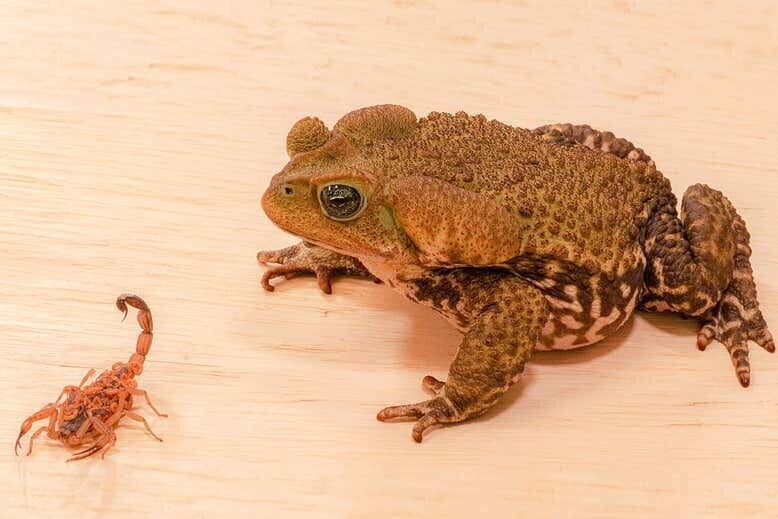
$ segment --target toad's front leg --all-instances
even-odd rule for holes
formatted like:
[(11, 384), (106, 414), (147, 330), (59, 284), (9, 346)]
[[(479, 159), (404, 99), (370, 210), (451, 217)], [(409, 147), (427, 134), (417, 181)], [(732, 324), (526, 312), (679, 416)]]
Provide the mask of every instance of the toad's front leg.
[(545, 299), (537, 289), (515, 278), (503, 282), (513, 289), (508, 291), (510, 296), (485, 306), (465, 335), (449, 371), (448, 380), (444, 383), (430, 376), (424, 377), (423, 386), (436, 397), (416, 404), (387, 407), (378, 413), (377, 418), (382, 421), (398, 418), (417, 418), (411, 437), (417, 442), (421, 442), (424, 431), (434, 425), (460, 422), (484, 413), (516, 382), (531, 354), (549, 314)]
[(276, 264), (267, 268), (261, 280), (264, 290), (273, 291), (274, 287), (269, 283), (273, 278), (284, 277), (288, 279), (299, 274), (315, 274), (320, 288), (323, 292), (328, 294), (332, 293), (331, 282), (333, 277), (343, 275), (366, 277), (378, 281), (358, 260), (306, 242), (300, 242), (299, 244), (274, 251), (260, 251), (257, 255), (257, 259), (260, 264)]

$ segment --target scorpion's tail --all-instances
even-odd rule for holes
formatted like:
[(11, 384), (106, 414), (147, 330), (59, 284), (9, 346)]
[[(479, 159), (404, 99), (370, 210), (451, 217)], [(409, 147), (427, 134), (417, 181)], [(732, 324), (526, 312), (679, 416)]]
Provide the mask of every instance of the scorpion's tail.
[(150, 349), (153, 335), (153, 322), (149, 307), (141, 297), (132, 294), (126, 293), (120, 295), (116, 301), (117, 308), (126, 316), (128, 312), (128, 305), (138, 309), (137, 319), (142, 331), (138, 337), (136, 346), (136, 350), (131, 356), (128, 362), (129, 365), (136, 375), (139, 375), (142, 371), (145, 358)]

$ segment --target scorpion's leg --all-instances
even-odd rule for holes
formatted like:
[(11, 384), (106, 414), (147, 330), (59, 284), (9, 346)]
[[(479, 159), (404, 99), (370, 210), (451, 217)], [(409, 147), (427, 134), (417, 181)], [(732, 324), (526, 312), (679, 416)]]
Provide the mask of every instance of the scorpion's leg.
[(118, 404), (116, 412), (104, 421), (105, 425), (110, 426), (115, 426), (120, 420), (124, 415), (125, 411), (131, 406), (131, 399), (129, 403), (127, 400), (131, 398), (126, 390), (119, 393), (117, 398)]
[[(87, 416), (76, 431), (67, 440), (68, 445), (75, 447), (86, 442), (87, 435), (94, 426), (94, 418), (91, 413), (92, 412), (87, 411)], [(90, 446), (83, 450), (76, 453), (66, 461), (73, 461), (87, 457), (95, 453), (96, 440)], [(90, 436), (94, 436), (97, 429), (92, 431)], [(84, 457), (80, 455), (85, 454)]]
[(118, 410), (110, 417), (106, 420), (105, 425), (109, 426), (113, 426), (119, 422), (122, 418), (126, 416), (134, 420), (143, 422), (147, 431), (157, 440), (162, 441), (162, 439), (155, 434), (145, 419), (139, 415), (128, 410), (129, 405), (126, 405), (125, 402), (130, 394), (141, 394), (145, 395), (148, 403), (157, 414), (159, 416), (165, 417), (168, 415), (161, 414), (156, 410), (148, 399), (145, 391), (141, 390), (133, 390), (119, 395), (119, 403)]
[(76, 453), (65, 461), (68, 462), (80, 460), (88, 457), (92, 455), (100, 450), (94, 443), (93, 445), (83, 450)]
[(51, 426), (52, 417), (56, 421), (57, 409), (53, 404), (47, 404), (46, 406), (37, 412), (25, 419), (20, 429), (20, 431), (15, 444), (15, 454), (18, 455), (18, 451), (21, 446), (21, 439), (32, 427), (33, 423), (43, 419), (49, 418)]
[(104, 443), (97, 452), (101, 452), (101, 458), (104, 458), (106, 453), (115, 445), (116, 439), (116, 435), (113, 429), (99, 420), (95, 419), (95, 426), (102, 434), (95, 443), (97, 445)]
[(104, 422), (106, 426), (113, 426), (119, 422), (122, 418), (126, 416), (134, 420), (143, 422), (147, 431), (157, 440), (162, 441), (162, 439), (155, 434), (145, 419), (139, 415), (133, 413), (126, 408), (132, 404), (126, 403), (130, 394), (145, 395), (148, 403), (158, 416), (166, 417), (167, 415), (159, 413), (150, 402), (145, 391), (136, 389), (120, 393), (118, 399), (119, 403), (118, 410)]
[(72, 445), (77, 445), (85, 439), (90, 427), (94, 424), (92, 424), (91, 412), (87, 410), (87, 417), (81, 424), (74, 434), (70, 437), (70, 441)]
[(64, 395), (70, 392), (80, 390), (80, 386), (77, 386), (69, 385), (64, 387), (60, 394), (53, 404), (54, 405), (56, 406), (60, 401)]
[(159, 412), (152, 403), (149, 397), (147, 391), (139, 389), (130, 390), (130, 394), (138, 396), (143, 396), (150, 408), (154, 411), (157, 416), (163, 417), (167, 417), (169, 415)]
[(261, 282), (264, 289), (271, 292), (275, 288), (270, 284), (271, 280), (282, 276), (288, 279), (299, 274), (316, 274), (319, 287), (324, 293), (330, 294), (332, 290), (331, 283), (333, 277), (343, 275), (366, 277), (378, 281), (358, 260), (306, 242), (274, 251), (260, 251), (257, 255), (258, 262), (264, 265), (269, 263), (277, 265), (268, 268), (262, 277)]
[(74, 454), (67, 462), (83, 459), (93, 455), (108, 447), (108, 450), (115, 442), (115, 434), (112, 429), (100, 420), (89, 413), (88, 418), (76, 434), (85, 434), (91, 425), (100, 435), (90, 446)]
[(78, 386), (80, 388), (82, 388), (89, 378), (95, 373), (95, 368), (91, 368), (86, 374)]
[(164, 440), (155, 434), (148, 423), (145, 418), (133, 412), (125, 411), (124, 416), (143, 423), (148, 433), (157, 440), (161, 442)]

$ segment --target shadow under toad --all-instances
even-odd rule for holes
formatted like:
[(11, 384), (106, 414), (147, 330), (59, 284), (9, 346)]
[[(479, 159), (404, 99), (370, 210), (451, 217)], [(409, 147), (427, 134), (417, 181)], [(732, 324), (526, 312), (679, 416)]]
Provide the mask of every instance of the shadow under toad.
[[(444, 319), (431, 309), (420, 307), (398, 295), (382, 299), (382, 306), (392, 313), (405, 313), (410, 319), (411, 327), (402, 345), (401, 358), (403, 364), (409, 367), (438, 372), (444, 377), (460, 343), (462, 335), (447, 323)], [(592, 362), (609, 353), (628, 341), (641, 340), (634, 332), (635, 316), (641, 318), (652, 326), (666, 333), (681, 337), (689, 337), (691, 341), (695, 341), (698, 325), (696, 320), (683, 318), (676, 314), (662, 313), (638, 312), (612, 335), (594, 344), (570, 350), (536, 351), (529, 363), (547, 366), (581, 364)], [(536, 380), (532, 377), (523, 377), (487, 414), (474, 420), (488, 420), (490, 416), (495, 416), (513, 404), (521, 395), (526, 386)], [(650, 350), (655, 345), (647, 343), (646, 348)]]
[[(399, 361), (408, 368), (419, 371), (419, 384), (424, 375), (429, 374), (441, 379), (445, 378), (463, 335), (446, 322), (444, 318), (432, 309), (414, 303), (385, 285), (374, 285), (368, 282), (369, 291), (359, 290), (352, 292), (352, 296), (360, 300), (361, 304), (386, 312), (387, 319), (401, 315), (409, 324), (408, 330), (400, 344)], [(639, 316), (652, 326), (672, 335), (696, 337), (697, 325), (696, 320), (680, 318), (677, 314), (642, 312), (636, 312), (634, 316), (612, 335), (597, 343), (571, 350), (539, 351), (534, 353), (530, 363), (546, 366), (581, 364), (594, 361), (616, 349), (627, 340), (640, 340), (633, 332), (635, 316)], [(489, 412), (473, 421), (487, 420), (498, 415), (518, 400), (525, 388), (535, 381), (534, 376), (521, 378)], [(351, 283), (367, 283), (363, 280), (339, 281), (340, 288), (350, 290), (357, 285), (347, 286)], [(290, 285), (311, 280), (291, 280), (281, 283)], [(424, 394), (420, 387), (420, 401)], [(654, 345), (646, 345), (649, 349)]]

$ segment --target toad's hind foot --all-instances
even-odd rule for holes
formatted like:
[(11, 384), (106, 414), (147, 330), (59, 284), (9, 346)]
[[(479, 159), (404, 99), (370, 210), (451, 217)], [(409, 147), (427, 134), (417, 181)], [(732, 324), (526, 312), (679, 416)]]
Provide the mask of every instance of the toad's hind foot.
[(742, 387), (748, 387), (751, 380), (748, 341), (752, 340), (769, 352), (773, 353), (775, 349), (774, 341), (759, 310), (755, 309), (743, 311), (743, 305), (733, 296), (725, 295), (725, 299), (707, 315), (702, 320), (702, 325), (697, 337), (697, 345), (700, 350), (704, 350), (714, 339), (724, 344), (730, 355), (737, 376)]
[(733, 259), (734, 267), (732, 280), (724, 291), (720, 300), (716, 305), (703, 315), (701, 321), (702, 325), (697, 338), (698, 347), (703, 351), (714, 339), (724, 344), (729, 353), (738, 378), (743, 387), (747, 387), (751, 382), (748, 341), (753, 341), (771, 353), (775, 351), (775, 343), (759, 308), (754, 280), (749, 258), (751, 251), (748, 244), (749, 236), (742, 219), (738, 215), (734, 222), (736, 237), (736, 251)]

